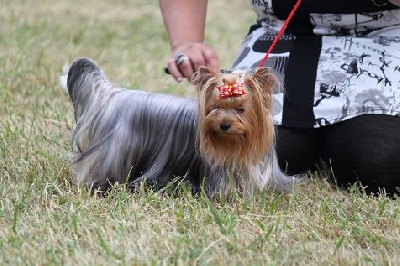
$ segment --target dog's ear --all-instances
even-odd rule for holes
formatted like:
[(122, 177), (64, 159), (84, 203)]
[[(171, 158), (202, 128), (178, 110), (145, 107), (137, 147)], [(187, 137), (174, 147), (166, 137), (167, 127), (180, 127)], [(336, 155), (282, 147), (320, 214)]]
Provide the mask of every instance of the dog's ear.
[(212, 68), (208, 67), (203, 67), (203, 66), (199, 68), (199, 70), (194, 73), (190, 81), (190, 83), (199, 89), (203, 87), (206, 82), (211, 78), (216, 76), (216, 73)]
[(255, 81), (263, 88), (264, 92), (271, 94), (273, 93), (273, 87), (275, 83), (276, 79), (270, 68), (264, 67), (259, 67), (253, 72), (252, 76)]

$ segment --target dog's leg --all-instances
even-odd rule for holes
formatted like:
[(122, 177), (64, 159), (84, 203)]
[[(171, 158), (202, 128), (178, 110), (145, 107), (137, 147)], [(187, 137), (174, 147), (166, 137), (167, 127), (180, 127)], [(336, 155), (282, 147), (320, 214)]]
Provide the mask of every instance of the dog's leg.
[(266, 182), (267, 187), (271, 189), (275, 189), (281, 192), (288, 192), (292, 190), (294, 185), (298, 182), (302, 180), (301, 175), (291, 176), (286, 175), (280, 168), (278, 164), (278, 161), (275, 149), (272, 149), (270, 153), (264, 160), (262, 168), (264, 168), (263, 177), (267, 177)]

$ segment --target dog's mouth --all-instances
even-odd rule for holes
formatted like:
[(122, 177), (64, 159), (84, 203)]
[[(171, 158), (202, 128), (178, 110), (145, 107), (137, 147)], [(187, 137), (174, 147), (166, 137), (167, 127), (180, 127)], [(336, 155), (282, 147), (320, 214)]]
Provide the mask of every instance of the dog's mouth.
[(246, 132), (239, 132), (235, 130), (229, 130), (225, 131), (221, 130), (216, 130), (218, 131), (214, 131), (214, 135), (219, 138), (229, 138), (234, 139), (232, 138), (241, 139), (246, 139), (247, 137), (247, 136)]
[(213, 135), (214, 137), (223, 138), (221, 137), (234, 138), (245, 138), (248, 132), (247, 131), (245, 126), (239, 121), (233, 121), (229, 119), (206, 119), (203, 124), (202, 127), (204, 131), (204, 132), (208, 132), (209, 135)]

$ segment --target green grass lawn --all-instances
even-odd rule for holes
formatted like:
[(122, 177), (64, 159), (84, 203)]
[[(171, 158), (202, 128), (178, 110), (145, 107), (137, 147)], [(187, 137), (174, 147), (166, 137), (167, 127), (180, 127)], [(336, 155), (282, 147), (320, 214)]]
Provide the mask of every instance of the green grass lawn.
[[(74, 124), (72, 108), (67, 95), (59, 86), (58, 79), (64, 64), (80, 56), (90, 56), (102, 66), (112, 81), (118, 85), (192, 97), (195, 93), (188, 83), (178, 84), (162, 72), (169, 50), (166, 34), (156, 0), (89, 0), (85, 1), (35, 0), (2, 0), (0, 11), (0, 265), (160, 265), (400, 265), (400, 200), (383, 197), (371, 197), (356, 191), (341, 191), (328, 184), (323, 173), (316, 173), (289, 195), (269, 193), (252, 198), (238, 198), (234, 203), (212, 203), (203, 196), (194, 198), (183, 184), (176, 191), (169, 187), (165, 191), (129, 193), (120, 186), (115, 186), (107, 198), (93, 198), (84, 190), (70, 186), (69, 163), (71, 159), (70, 144), (71, 131)], [(246, 1), (232, 0), (228, 1), (210, 1), (207, 32), (207, 42), (218, 51), (224, 67), (230, 67), (238, 47), (250, 24), (255, 18)]]

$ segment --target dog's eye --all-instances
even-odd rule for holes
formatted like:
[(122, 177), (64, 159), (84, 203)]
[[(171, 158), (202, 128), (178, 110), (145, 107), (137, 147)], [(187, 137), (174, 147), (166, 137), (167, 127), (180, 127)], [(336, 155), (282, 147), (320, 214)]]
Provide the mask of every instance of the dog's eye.
[(243, 107), (238, 107), (237, 109), (236, 107), (236, 112), (239, 114), (241, 114), (245, 112), (245, 108)]
[(210, 110), (212, 111), (218, 109), (218, 107), (216, 106), (211, 106)]

